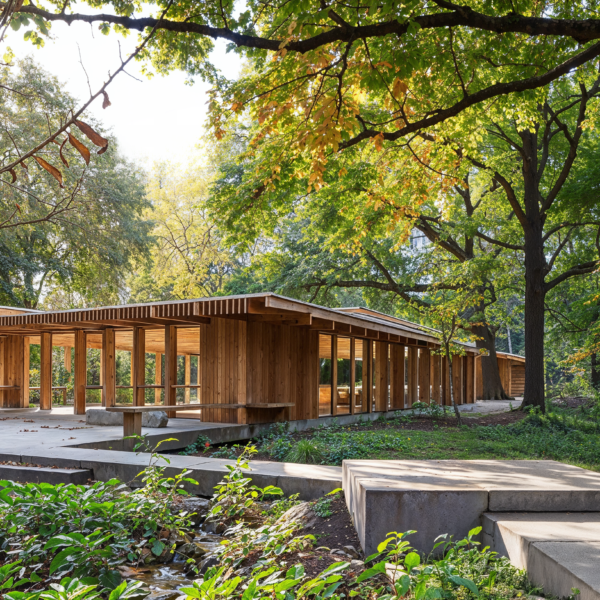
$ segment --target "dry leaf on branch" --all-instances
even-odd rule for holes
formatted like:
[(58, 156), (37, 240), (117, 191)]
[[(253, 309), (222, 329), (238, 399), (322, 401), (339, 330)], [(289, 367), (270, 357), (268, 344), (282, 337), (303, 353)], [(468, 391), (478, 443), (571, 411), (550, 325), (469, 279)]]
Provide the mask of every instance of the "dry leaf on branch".
[(61, 160), (66, 167), (69, 168), (69, 166), (68, 162), (64, 156), (63, 154), (63, 150), (64, 146), (68, 140), (68, 138), (65, 138), (65, 139), (62, 143), (59, 150), (59, 153)]
[(105, 109), (110, 106), (111, 106), (111, 103), (108, 94), (104, 91), (103, 90), (103, 94), (104, 100), (103, 98), (102, 108)]
[[(75, 123), (80, 130), (97, 146), (105, 150), (107, 148), (109, 141), (105, 138), (100, 135), (95, 131), (91, 127), (85, 123), (81, 121), (75, 120)], [(103, 152), (98, 152), (99, 155)]]
[(14, 184), (17, 180), (17, 176), (15, 171), (13, 170), (15, 169), (10, 169), (9, 171), (12, 177), (11, 185), (12, 184)]
[(69, 141), (79, 152), (84, 159), (87, 165), (89, 165), (90, 157), (90, 152), (88, 148), (81, 142), (70, 133), (69, 132), (68, 137)]
[(51, 165), (43, 159), (37, 156), (32, 157), (37, 161), (39, 165), (52, 175), (59, 183), (60, 187), (63, 188), (63, 181), (61, 172), (53, 166)]

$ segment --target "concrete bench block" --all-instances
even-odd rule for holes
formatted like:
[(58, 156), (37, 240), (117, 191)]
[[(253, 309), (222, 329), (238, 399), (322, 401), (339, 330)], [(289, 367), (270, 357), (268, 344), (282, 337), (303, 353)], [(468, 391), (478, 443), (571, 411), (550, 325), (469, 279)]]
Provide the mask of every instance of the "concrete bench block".
[(437, 537), (444, 534), (453, 535), (455, 540), (464, 538), (470, 530), (481, 525), (481, 516), (487, 506), (487, 492), (472, 485), (451, 483), (432, 477), (417, 477), (396, 481), (385, 479), (360, 479), (355, 482), (351, 512), (361, 545), (367, 555), (376, 552), (378, 544), (386, 538), (389, 532), (417, 531), (407, 539), (411, 545), (419, 551), (427, 553), (431, 551)]
[[(86, 414), (86, 424), (98, 426), (123, 426), (123, 413), (117, 412), (109, 412), (103, 409), (87, 409)], [(151, 428), (163, 428), (167, 426), (168, 418), (166, 411), (153, 411), (151, 412), (142, 413), (142, 427)]]
[(483, 517), (484, 543), (503, 556), (507, 556), (515, 566), (527, 570), (530, 580), (536, 584), (544, 587), (545, 592), (561, 597), (571, 596), (571, 588), (578, 588), (581, 592), (581, 600), (600, 600), (600, 517), (600, 513), (526, 513), (486, 513)]
[(20, 483), (47, 483), (55, 485), (60, 484), (72, 484), (81, 485), (87, 483), (92, 477), (92, 471), (83, 469), (56, 469), (41, 467), (11, 466), (6, 465), (0, 465), (0, 480), (7, 480)]

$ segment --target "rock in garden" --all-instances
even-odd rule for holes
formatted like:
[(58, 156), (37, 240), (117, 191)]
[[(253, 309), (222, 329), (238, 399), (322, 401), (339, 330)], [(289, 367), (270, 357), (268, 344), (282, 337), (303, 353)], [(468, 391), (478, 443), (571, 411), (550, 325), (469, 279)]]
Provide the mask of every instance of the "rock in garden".
[(354, 559), (358, 559), (360, 556), (356, 549), (351, 545), (347, 545), (342, 547), (343, 550)]
[(287, 511), (277, 520), (277, 524), (289, 522), (297, 523), (301, 525), (300, 529), (311, 529), (318, 521), (318, 517), (312, 509), (312, 505), (308, 502), (304, 502), (293, 507)]
[(200, 564), (200, 574), (204, 574), (210, 568), (218, 565), (219, 563), (218, 559), (213, 556), (212, 556), (205, 558)]
[(350, 570), (355, 572), (359, 572), (364, 570), (364, 562), (360, 560), (352, 560), (350, 563)]
[[(113, 412), (109, 412), (103, 409), (87, 409), (86, 414), (86, 424), (98, 426), (123, 426), (123, 413)], [(165, 428), (168, 422), (168, 417), (166, 412), (162, 411), (147, 412), (142, 414), (142, 427), (153, 428)]]
[(193, 525), (196, 526), (200, 525), (204, 520), (209, 508), (210, 501), (206, 499), (193, 496), (180, 497), (180, 502), (178, 507), (180, 511), (187, 511), (191, 516), (190, 518)]
[(182, 555), (186, 558), (191, 558), (195, 559), (203, 556), (207, 554), (208, 550), (202, 545), (194, 542), (184, 544), (178, 548), (178, 553)]

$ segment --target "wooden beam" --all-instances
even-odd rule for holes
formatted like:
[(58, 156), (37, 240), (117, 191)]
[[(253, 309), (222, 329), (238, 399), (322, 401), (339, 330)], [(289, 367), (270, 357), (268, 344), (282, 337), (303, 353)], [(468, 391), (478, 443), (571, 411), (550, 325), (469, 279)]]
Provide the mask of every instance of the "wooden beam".
[(52, 333), (43, 332), (41, 335), (40, 364), (40, 410), (51, 410), (52, 406)]
[(115, 334), (115, 330), (109, 327), (103, 331), (102, 338), (102, 360), (103, 368), (101, 381), (102, 389), (102, 405), (106, 407), (111, 407), (116, 405), (116, 357)]
[(475, 380), (474, 357), (471, 353), (466, 356), (466, 380), (465, 384), (466, 398), (466, 403), (475, 403)]
[(74, 397), (74, 414), (85, 414), (86, 410), (86, 396), (87, 374), (87, 358), (86, 335), (85, 331), (76, 329), (75, 334), (74, 368), (75, 374)]
[[(177, 328), (168, 324), (165, 328), (165, 363), (164, 394), (164, 405), (176, 405), (176, 390), (173, 386), (177, 384)], [(177, 414), (171, 410), (168, 414), (169, 418), (174, 418)]]
[(311, 328), (324, 331), (329, 331), (334, 330), (336, 326), (335, 322), (331, 320), (327, 320), (318, 318), (318, 319), (313, 318), (312, 321)]
[[(155, 353), (155, 385), (162, 385), (162, 353)], [(161, 389), (156, 388), (155, 391), (155, 405), (161, 405)]]
[(140, 387), (145, 385), (145, 330), (141, 327), (134, 327), (133, 334), (132, 368), (133, 406), (145, 406), (145, 389)]
[(363, 340), (363, 412), (372, 412), (373, 375), (372, 344), (374, 343), (370, 340)]

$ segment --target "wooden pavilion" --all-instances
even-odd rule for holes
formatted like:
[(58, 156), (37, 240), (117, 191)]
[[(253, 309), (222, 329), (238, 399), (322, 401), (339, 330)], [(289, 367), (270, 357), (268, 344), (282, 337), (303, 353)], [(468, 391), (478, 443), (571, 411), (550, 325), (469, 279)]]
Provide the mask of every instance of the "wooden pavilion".
[[(206, 422), (247, 423), (310, 419), (325, 416), (410, 408), (416, 401), (450, 404), (450, 384), (446, 362), (436, 352), (440, 347), (432, 330), (379, 312), (361, 308), (330, 309), (268, 293), (86, 309), (41, 312), (10, 308), (0, 309), (0, 408), (29, 407), (30, 391), (30, 345), (40, 344), (40, 409), (51, 409), (53, 392), (52, 369), (53, 347), (64, 347), (65, 368), (74, 372), (74, 413), (85, 414), (88, 390), (100, 390), (102, 406), (116, 406), (118, 388), (131, 390), (130, 402), (135, 406), (198, 403), (198, 410), (179, 414), (179, 418), (196, 418)], [(452, 386), (458, 403), (474, 403), (477, 389), (476, 349), (465, 345), (465, 355), (455, 357)], [(101, 350), (100, 382), (94, 385), (88, 383), (88, 349)], [(116, 357), (118, 351), (131, 353), (130, 379), (125, 382), (117, 382)]]

